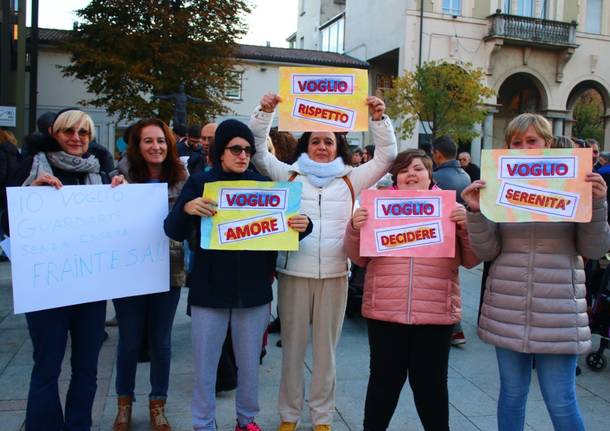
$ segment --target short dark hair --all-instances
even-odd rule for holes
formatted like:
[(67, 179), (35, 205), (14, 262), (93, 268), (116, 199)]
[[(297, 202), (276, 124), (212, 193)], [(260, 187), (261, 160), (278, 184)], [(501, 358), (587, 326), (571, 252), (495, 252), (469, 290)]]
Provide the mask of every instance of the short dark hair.
[[(344, 163), (348, 166), (351, 162), (349, 152), (349, 147), (348, 142), (346, 137), (346, 133), (342, 132), (333, 132), (335, 136), (337, 148), (337, 157), (341, 157)], [(307, 153), (309, 142), (312, 132), (304, 132), (298, 140), (298, 144), (296, 150), (296, 159), (303, 153)]]
[(441, 153), (445, 159), (456, 159), (458, 148), (454, 141), (447, 135), (444, 135), (435, 139), (432, 144), (432, 150), (437, 151)]
[(363, 148), (369, 153), (370, 159), (374, 158), (375, 148), (375, 146), (373, 145), (368, 145)]
[(181, 124), (178, 124), (173, 126), (172, 130), (175, 135), (179, 137), (183, 137), (186, 136), (187, 131), (185, 126)]
[(199, 125), (193, 125), (189, 126), (187, 134), (188, 137), (200, 138), (201, 136), (201, 126)]
[(284, 131), (280, 132), (277, 127), (270, 128), (269, 136), (273, 144), (275, 151), (275, 155), (277, 159), (286, 163), (291, 164), (295, 162), (295, 149), (297, 148), (298, 142), (296, 138), (289, 132)]
[(47, 112), (38, 117), (37, 121), (37, 125), (38, 131), (42, 133), (47, 135), (49, 134), (48, 130), (52, 125), (56, 118), (57, 114), (53, 112)]
[(389, 172), (392, 177), (393, 186), (397, 184), (397, 177), (400, 172), (410, 166), (414, 159), (420, 159), (428, 171), (431, 183), (430, 186), (434, 185), (433, 176), (433, 162), (423, 149), (408, 149), (398, 154), (395, 160), (389, 169)]
[(352, 150), (352, 154), (359, 154), (361, 156), (363, 155), (363, 151), (359, 148), (354, 148), (356, 149)]

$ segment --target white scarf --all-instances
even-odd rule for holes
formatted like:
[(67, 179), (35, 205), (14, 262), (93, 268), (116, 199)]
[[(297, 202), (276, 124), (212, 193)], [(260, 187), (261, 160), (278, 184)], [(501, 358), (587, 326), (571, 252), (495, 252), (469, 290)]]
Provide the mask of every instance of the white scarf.
[(317, 187), (322, 188), (331, 182), (335, 178), (339, 176), (345, 170), (345, 165), (341, 157), (335, 158), (332, 162), (326, 163), (316, 162), (310, 159), (307, 153), (302, 153), (298, 159), (299, 168), (307, 177), (311, 183)]

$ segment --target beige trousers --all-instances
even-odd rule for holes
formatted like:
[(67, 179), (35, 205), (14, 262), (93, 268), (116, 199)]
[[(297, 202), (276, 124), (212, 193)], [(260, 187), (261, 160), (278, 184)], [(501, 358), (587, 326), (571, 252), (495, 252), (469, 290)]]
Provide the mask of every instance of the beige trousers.
[(279, 273), (278, 278), (278, 301), (281, 324), (282, 354), (282, 369), (279, 398), (279, 411), (281, 420), (287, 422), (296, 422), (300, 419), (304, 401), (304, 360), (309, 337), (310, 324), (312, 329), (312, 341), (313, 363), (311, 384), (309, 394), (309, 407), (313, 424), (332, 424), (335, 407), (335, 380), (336, 374), (335, 351), (342, 327), (347, 299), (347, 276), (325, 279), (313, 279), (291, 276)]

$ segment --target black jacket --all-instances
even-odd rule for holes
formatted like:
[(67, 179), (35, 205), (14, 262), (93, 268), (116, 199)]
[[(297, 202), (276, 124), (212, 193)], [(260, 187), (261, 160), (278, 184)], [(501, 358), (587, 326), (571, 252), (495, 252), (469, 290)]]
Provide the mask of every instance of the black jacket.
[[(277, 255), (276, 251), (241, 251), (205, 250), (196, 246), (194, 266), (189, 278), (189, 305), (214, 308), (241, 308), (258, 306), (268, 303), (272, 300), (272, 284)], [(241, 174), (223, 172), (220, 168), (214, 167), (211, 171), (196, 174), (190, 177), (164, 223), (165, 233), (171, 238), (178, 241), (189, 239), (193, 231), (199, 232), (200, 217), (188, 215), (183, 209), (186, 203), (202, 195), (205, 183), (217, 181), (242, 180), (269, 181), (268, 178), (249, 170)], [(312, 225), (310, 221), (307, 231), (300, 235), (301, 239), (312, 231)]]
[(6, 187), (9, 183), (9, 180), (13, 177), (21, 162), (21, 155), (16, 147), (10, 142), (7, 141), (0, 143), (0, 201), (2, 205), (2, 210), (6, 209)]

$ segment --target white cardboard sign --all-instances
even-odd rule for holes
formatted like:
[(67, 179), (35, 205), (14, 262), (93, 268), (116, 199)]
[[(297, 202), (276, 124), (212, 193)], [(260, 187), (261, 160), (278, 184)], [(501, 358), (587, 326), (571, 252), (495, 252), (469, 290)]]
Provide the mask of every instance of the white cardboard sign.
[(169, 242), (163, 230), (163, 222), (168, 212), (167, 183), (122, 185), (112, 189), (109, 185), (65, 186), (59, 190), (49, 187), (12, 187), (7, 189), (10, 229), (14, 311), (21, 313), (95, 301), (167, 291), (169, 287)]

